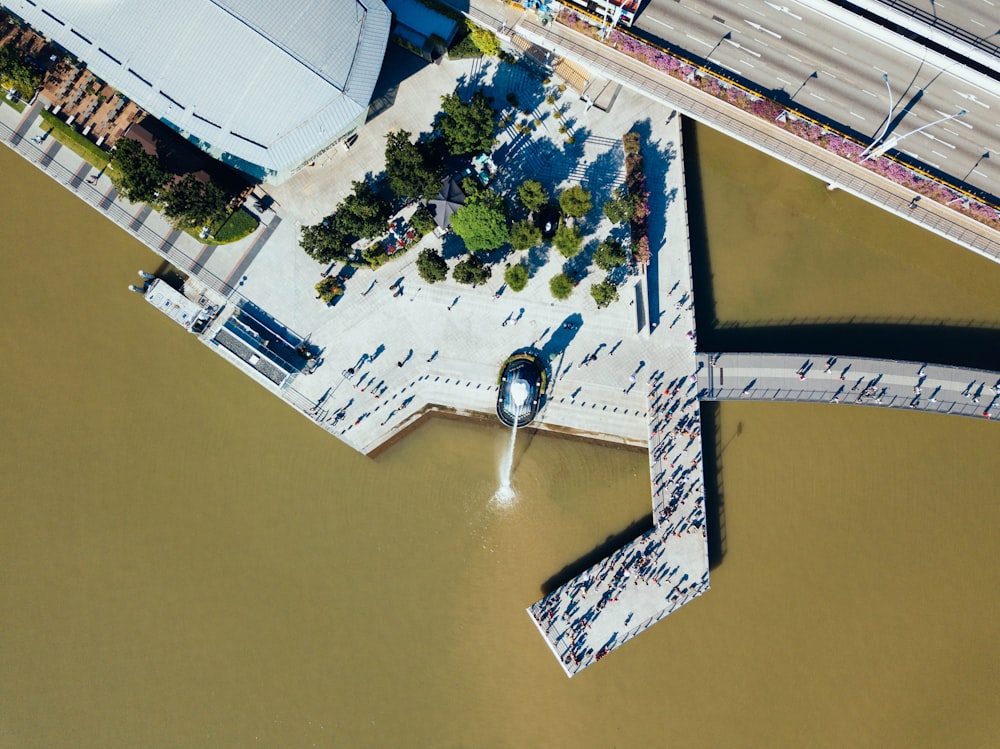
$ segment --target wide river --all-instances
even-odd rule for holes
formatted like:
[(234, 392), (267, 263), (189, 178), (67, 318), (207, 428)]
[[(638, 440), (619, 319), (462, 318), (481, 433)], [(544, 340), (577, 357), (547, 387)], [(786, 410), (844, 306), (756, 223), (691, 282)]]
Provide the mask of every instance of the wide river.
[[(204, 747), (993, 747), (1000, 735), (1000, 679), (998, 425), (976, 420), (843, 406), (740, 403), (713, 408), (706, 446), (718, 442), (727, 554), (712, 573), (712, 591), (572, 680), (567, 680), (525, 613), (547, 579), (651, 511), (646, 454), (541, 436), (519, 436), (514, 471), (518, 500), (506, 509), (489, 504), (507, 432), (479, 424), (434, 419), (374, 461), (355, 454), (256, 385), (125, 289), (139, 268), (159, 267), (149, 251), (12, 153), (0, 147), (0, 315), (3, 345), (0, 534), (0, 746), (13, 748)], [(1000, 330), (1000, 268), (706, 129), (689, 129), (691, 188), (704, 280), (703, 325), (807, 320), (920, 326), (935, 347), (966, 329)]]

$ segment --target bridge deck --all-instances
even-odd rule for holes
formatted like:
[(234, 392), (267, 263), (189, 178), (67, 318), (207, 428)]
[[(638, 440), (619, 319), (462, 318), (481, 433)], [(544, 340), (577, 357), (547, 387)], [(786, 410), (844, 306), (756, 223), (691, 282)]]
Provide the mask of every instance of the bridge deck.
[(712, 401), (731, 400), (755, 400), (838, 403), (909, 409), (993, 419), (1000, 411), (1000, 372), (894, 360), (841, 356), (770, 353), (700, 353), (698, 357), (699, 399)]

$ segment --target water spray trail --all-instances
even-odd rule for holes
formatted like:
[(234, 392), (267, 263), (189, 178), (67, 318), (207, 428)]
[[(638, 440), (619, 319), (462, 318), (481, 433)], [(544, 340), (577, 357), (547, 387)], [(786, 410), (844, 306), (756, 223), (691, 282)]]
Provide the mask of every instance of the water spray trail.
[(511, 483), (511, 477), (515, 444), (520, 411), (520, 405), (517, 405), (514, 413), (514, 422), (508, 447), (500, 465), (500, 484), (493, 498), (499, 503), (506, 504), (512, 502), (515, 496)]

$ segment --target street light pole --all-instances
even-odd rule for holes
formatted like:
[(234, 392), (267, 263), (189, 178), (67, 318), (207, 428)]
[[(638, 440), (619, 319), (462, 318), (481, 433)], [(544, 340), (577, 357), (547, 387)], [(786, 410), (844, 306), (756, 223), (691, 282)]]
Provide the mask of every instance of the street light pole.
[(968, 111), (963, 109), (955, 114), (946, 116), (933, 121), (911, 131), (899, 136), (895, 136), (889, 139), (883, 144), (870, 153), (864, 160), (881, 157), (887, 151), (895, 147), (900, 141), (909, 136), (946, 121), (965, 115)]
[(882, 77), (886, 85), (889, 96), (889, 109), (882, 130), (873, 140), (861, 155), (861, 160), (866, 160), (870, 151), (884, 138), (886, 134), (892, 119), (892, 114), (894, 107), (892, 94), (887, 72), (884, 72)]

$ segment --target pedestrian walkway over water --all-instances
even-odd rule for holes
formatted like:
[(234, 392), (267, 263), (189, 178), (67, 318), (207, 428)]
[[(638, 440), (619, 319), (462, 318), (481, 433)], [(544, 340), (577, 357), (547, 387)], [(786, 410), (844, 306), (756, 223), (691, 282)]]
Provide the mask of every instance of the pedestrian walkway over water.
[(698, 357), (699, 399), (712, 401), (733, 400), (756, 400), (835, 403), (907, 409), (992, 419), (1000, 413), (1000, 372), (915, 362), (845, 356), (789, 354), (785, 353), (700, 353)]

